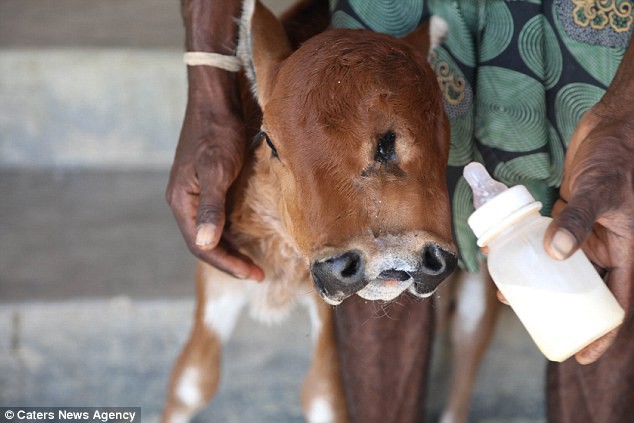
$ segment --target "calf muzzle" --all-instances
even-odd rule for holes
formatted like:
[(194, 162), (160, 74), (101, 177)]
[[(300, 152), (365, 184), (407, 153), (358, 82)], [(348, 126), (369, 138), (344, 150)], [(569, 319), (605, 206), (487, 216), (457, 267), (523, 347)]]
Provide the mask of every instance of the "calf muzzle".
[(418, 297), (427, 297), (432, 294), (440, 283), (455, 269), (457, 262), (456, 254), (436, 243), (429, 243), (413, 253), (401, 251), (395, 248), (388, 248), (369, 258), (360, 249), (352, 249), (340, 254), (333, 254), (325, 258), (313, 261), (311, 265), (311, 272), (316, 288), (324, 300), (333, 305), (339, 304), (346, 298), (356, 293), (364, 298), (372, 300), (391, 300), (406, 290)]
[(311, 264), (311, 273), (316, 287), (321, 296), (328, 302), (334, 305), (340, 303), (344, 299), (352, 295), (364, 287), (368, 282), (365, 277), (365, 259), (362, 253), (357, 250), (350, 250), (338, 256), (330, 257), (324, 260), (316, 261)]
[(444, 248), (437, 244), (429, 244), (423, 250), (421, 257), (421, 263), (420, 270), (413, 274), (414, 282), (409, 291), (413, 294), (419, 297), (428, 297), (435, 291), (439, 284), (451, 274), (455, 269), (457, 265), (457, 258), (455, 253)]

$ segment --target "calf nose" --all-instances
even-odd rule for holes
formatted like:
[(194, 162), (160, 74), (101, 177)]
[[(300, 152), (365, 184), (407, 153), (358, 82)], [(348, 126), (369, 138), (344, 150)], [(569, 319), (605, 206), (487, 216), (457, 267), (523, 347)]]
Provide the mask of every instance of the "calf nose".
[(388, 270), (382, 271), (379, 275), (380, 280), (381, 279), (401, 281), (405, 281), (411, 278), (411, 276), (408, 272), (401, 270), (392, 269)]
[(420, 270), (425, 274), (431, 276), (440, 276), (443, 278), (449, 275), (456, 268), (457, 261), (455, 253), (446, 250), (436, 243), (425, 245), (421, 253), (422, 257), (421, 268)]
[(444, 279), (454, 271), (457, 265), (457, 258), (454, 252), (445, 249), (437, 244), (433, 243), (425, 246), (421, 252), (421, 260), (418, 271), (418, 278), (413, 288), (415, 293), (424, 296), (430, 295)]
[(311, 264), (311, 273), (316, 286), (320, 293), (329, 299), (339, 301), (339, 302), (363, 288), (367, 283), (364, 278), (365, 270), (365, 260), (363, 255), (357, 250), (352, 250), (338, 256), (316, 261)]

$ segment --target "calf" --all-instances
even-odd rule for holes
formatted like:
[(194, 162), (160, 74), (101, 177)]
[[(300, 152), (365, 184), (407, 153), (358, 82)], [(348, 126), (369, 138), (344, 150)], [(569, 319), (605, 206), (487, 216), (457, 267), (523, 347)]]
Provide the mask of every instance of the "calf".
[(199, 261), (197, 271), (197, 303), (193, 331), (174, 368), (162, 421), (167, 422), (186, 421), (212, 397), (218, 386), (222, 344), (228, 339), (241, 308), (249, 306), (252, 316), (264, 322), (279, 322), (298, 303), (308, 307), (313, 326), (314, 354), (302, 394), (307, 421), (340, 422), (348, 420), (335, 341), (332, 306), (355, 294), (367, 300), (391, 301), (403, 293), (420, 298), (429, 297), (456, 266), (456, 255), (451, 238), (449, 200), (444, 177), (448, 154), (448, 126), (435, 76), (426, 59), (429, 43), (429, 29), (424, 25), (404, 41), (363, 30), (328, 30), (314, 36), (294, 52), (280, 22), (260, 2), (246, 1), (238, 50), (263, 118), (253, 153), (232, 190), (228, 232), (237, 249), (254, 259), (266, 272), (264, 283), (236, 280)]

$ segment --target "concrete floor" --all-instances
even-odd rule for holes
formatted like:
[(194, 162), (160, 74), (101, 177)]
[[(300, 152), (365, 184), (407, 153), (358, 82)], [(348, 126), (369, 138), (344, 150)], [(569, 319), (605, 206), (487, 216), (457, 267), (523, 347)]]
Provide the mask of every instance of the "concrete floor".
[[(117, 151), (99, 151), (79, 157), (79, 166), (69, 168), (59, 163), (76, 163), (68, 157), (46, 158), (58, 150), (49, 135), (59, 132), (60, 114), (46, 115), (43, 103), (17, 102), (38, 107), (19, 107), (10, 114), (1, 113), (0, 125), (13, 125), (6, 116), (29, 117), (23, 126), (26, 134), (49, 134), (30, 147), (41, 157), (35, 165), (28, 154), (20, 167), (0, 169), (0, 406), (141, 406), (145, 423), (158, 421), (170, 368), (188, 334), (193, 307), (193, 258), (188, 252), (163, 197), (169, 171), (161, 159), (139, 171), (123, 165), (114, 170), (100, 156), (120, 158)], [(17, 53), (29, 56), (27, 69), (46, 69), (49, 63), (38, 61), (43, 56), (60, 56), (77, 73), (75, 57), (102, 58), (84, 72), (92, 72), (96, 84), (103, 75), (106, 92), (129, 93), (126, 97), (105, 95), (99, 106), (106, 111), (130, 115), (129, 105), (151, 114), (151, 109), (133, 102), (148, 95), (131, 76), (132, 84), (112, 85), (112, 75), (96, 67), (105, 60), (132, 49), (152, 56), (142, 64), (185, 72), (179, 62), (183, 35), (177, 0), (104, 0), (96, 3), (79, 0), (1, 0), (0, 5), (0, 66), (0, 88), (0, 101), (44, 98), (42, 81), (34, 81), (32, 92), (10, 84), (17, 69), (9, 66)], [(264, 329), (246, 318), (241, 319), (227, 348), (223, 370), (225, 376), (217, 399), (194, 421), (284, 423), (302, 421), (298, 392), (310, 352), (309, 322), (305, 314), (300, 310), (284, 325)], [(510, 310), (502, 311), (496, 334), (479, 372), (470, 422), (529, 423), (544, 421), (543, 378), (546, 363)], [(428, 402), (429, 421), (435, 421), (443, 405), (448, 383), (448, 346), (445, 333), (437, 338)], [(141, 141), (124, 156), (135, 164), (155, 152), (156, 144)], [(24, 143), (25, 139), (6, 139), (9, 133), (0, 130), (0, 162), (11, 162), (1, 156), (17, 153), (12, 149)], [(91, 119), (111, 123), (80, 108), (61, 115), (70, 117), (63, 124), (70, 127), (76, 117), (84, 127)], [(93, 132), (79, 138), (103, 146), (107, 133)], [(177, 137), (169, 134), (168, 145), (160, 144), (170, 157)], [(281, 11), (291, 0), (269, 0), (275, 11)], [(135, 68), (119, 65), (116, 75), (139, 73)], [(73, 143), (74, 155), (89, 143)], [(177, 127), (160, 131), (175, 135)], [(180, 122), (181, 108), (171, 121)], [(156, 127), (157, 115), (147, 117)], [(146, 138), (157, 143), (153, 131)], [(88, 156), (95, 162), (81, 162)]]

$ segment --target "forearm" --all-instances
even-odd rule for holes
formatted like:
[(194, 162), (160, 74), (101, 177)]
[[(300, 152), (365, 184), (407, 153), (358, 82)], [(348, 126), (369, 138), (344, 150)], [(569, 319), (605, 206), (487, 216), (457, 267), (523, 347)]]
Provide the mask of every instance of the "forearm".
[[(241, 15), (242, 0), (181, 0), (182, 13), (185, 29), (185, 41), (186, 51), (208, 52), (234, 56), (238, 33), (238, 27), (235, 19)], [(209, 66), (188, 66), (188, 72), (189, 92), (188, 90), (189, 105), (198, 108), (213, 108), (215, 113), (239, 113), (240, 103), (235, 73)]]
[(238, 30), (235, 19), (241, 14), (242, 0), (181, 0), (182, 13), (185, 29), (187, 51), (203, 51), (229, 55), (234, 53)]
[(631, 39), (622, 61), (612, 81), (601, 102), (607, 108), (610, 113), (623, 118), (631, 119), (634, 112), (634, 104), (632, 100), (634, 97), (634, 41)]

